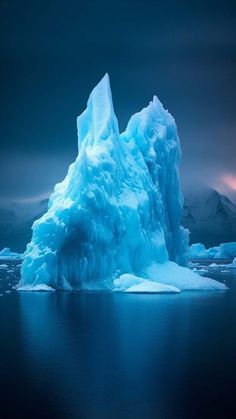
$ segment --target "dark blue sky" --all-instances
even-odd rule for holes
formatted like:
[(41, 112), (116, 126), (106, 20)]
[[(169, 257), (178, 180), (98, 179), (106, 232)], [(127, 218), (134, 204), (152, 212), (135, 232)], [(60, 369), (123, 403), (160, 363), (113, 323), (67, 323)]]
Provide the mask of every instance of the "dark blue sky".
[(106, 71), (110, 75), (115, 111), (123, 131), (131, 114), (147, 105), (155, 93), (176, 119), (182, 146), (182, 163), (181, 176), (185, 190), (201, 188), (205, 185), (216, 187), (232, 195), (236, 185), (236, 134), (236, 1), (140, 1), (136, 0), (104, 1), (76, 1), (0, 0), (0, 35), (1, 56), (0, 85), (2, 100), (0, 123), (1, 152), (0, 157), (0, 196), (5, 199), (23, 198), (47, 194), (56, 182), (61, 180), (66, 173), (68, 164), (75, 159), (77, 149), (76, 126), (76, 116), (84, 110), (89, 93)]

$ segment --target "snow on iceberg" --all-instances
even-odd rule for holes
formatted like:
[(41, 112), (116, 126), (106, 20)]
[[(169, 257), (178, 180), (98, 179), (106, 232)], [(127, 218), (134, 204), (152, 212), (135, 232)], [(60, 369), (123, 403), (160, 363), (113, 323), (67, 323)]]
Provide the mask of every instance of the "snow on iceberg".
[[(144, 271), (154, 263), (166, 266), (170, 260), (176, 263), (166, 286), (172, 287), (175, 282), (178, 289), (178, 281), (174, 281), (179, 264), (184, 264), (188, 257), (188, 232), (180, 224), (183, 200), (180, 188), (179, 177), (180, 146), (175, 121), (156, 97), (140, 112), (132, 116), (124, 133), (120, 134), (116, 117), (114, 113), (108, 75), (106, 75), (90, 94), (86, 110), (77, 118), (78, 138), (78, 155), (75, 161), (69, 168), (68, 174), (63, 181), (55, 186), (54, 192), (50, 198), (48, 210), (40, 219), (34, 222), (32, 239), (27, 248), (21, 270), (21, 279), (19, 287), (36, 287), (42, 283), (54, 289), (72, 290), (83, 289), (118, 289), (117, 282), (124, 273), (142, 277)], [(144, 277), (140, 286), (144, 291), (145, 281), (150, 279)], [(151, 285), (146, 282), (146, 289)], [(165, 283), (164, 275), (161, 283)], [(140, 285), (132, 282), (132, 286)], [(189, 275), (193, 274), (188, 270)]]

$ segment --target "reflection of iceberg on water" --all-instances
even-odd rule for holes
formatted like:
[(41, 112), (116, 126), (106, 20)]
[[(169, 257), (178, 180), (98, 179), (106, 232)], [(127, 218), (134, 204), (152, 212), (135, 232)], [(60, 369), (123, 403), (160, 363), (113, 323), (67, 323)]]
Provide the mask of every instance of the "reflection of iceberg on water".
[(182, 212), (182, 195), (180, 190), (179, 175), (180, 146), (175, 122), (156, 97), (140, 112), (132, 116), (124, 133), (120, 134), (116, 117), (114, 113), (108, 75), (106, 75), (90, 94), (86, 110), (78, 117), (78, 155), (75, 161), (70, 167), (64, 181), (57, 185), (50, 199), (48, 211), (34, 223), (32, 240), (27, 247), (21, 273), (22, 277), (20, 284), (21, 289), (39, 289), (42, 284), (55, 289), (113, 289), (125, 291), (133, 287), (134, 291), (146, 291), (177, 292), (182, 289), (225, 288), (225, 286), (212, 280), (203, 279), (186, 268), (178, 266), (185, 264), (188, 253), (188, 233), (180, 224)]

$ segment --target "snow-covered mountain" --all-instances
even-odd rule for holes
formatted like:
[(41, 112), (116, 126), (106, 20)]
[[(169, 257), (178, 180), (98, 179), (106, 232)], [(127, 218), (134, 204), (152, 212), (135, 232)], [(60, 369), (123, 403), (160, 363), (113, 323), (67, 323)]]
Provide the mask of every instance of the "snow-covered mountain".
[(190, 230), (190, 242), (195, 243), (199, 242), (205, 244), (206, 247), (217, 245), (221, 243), (236, 241), (236, 205), (225, 196), (214, 190), (212, 190), (206, 194), (203, 194), (193, 198), (187, 197), (185, 200), (184, 210), (182, 222), (184, 226)]

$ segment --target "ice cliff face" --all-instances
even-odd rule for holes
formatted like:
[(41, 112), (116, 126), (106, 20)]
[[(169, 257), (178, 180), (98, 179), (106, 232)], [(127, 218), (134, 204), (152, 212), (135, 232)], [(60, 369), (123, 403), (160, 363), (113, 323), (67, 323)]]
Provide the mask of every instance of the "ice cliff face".
[(182, 213), (182, 195), (180, 190), (179, 177), (180, 144), (174, 119), (163, 107), (157, 97), (142, 111), (132, 116), (124, 133), (120, 134), (116, 117), (114, 113), (108, 75), (106, 75), (90, 94), (86, 110), (77, 118), (78, 136), (78, 155), (75, 161), (69, 168), (66, 178), (57, 185), (49, 201), (48, 211), (38, 220), (34, 222), (32, 239), (27, 248), (22, 266), (20, 286), (44, 284), (56, 289), (100, 289), (113, 287), (113, 280), (126, 273), (141, 275), (145, 268), (154, 263), (164, 264), (170, 260), (184, 265), (188, 248), (188, 234), (180, 225)]

